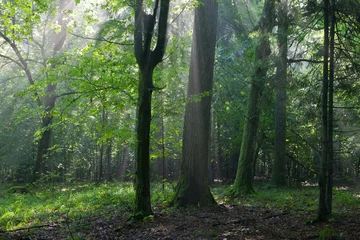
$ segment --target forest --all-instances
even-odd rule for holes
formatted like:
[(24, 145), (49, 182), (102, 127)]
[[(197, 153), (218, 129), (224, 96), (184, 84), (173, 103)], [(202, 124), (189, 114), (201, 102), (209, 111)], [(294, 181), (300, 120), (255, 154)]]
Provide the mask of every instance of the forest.
[(0, 0), (0, 239), (310, 239), (360, 239), (360, 81), (360, 0), (49, 0)]

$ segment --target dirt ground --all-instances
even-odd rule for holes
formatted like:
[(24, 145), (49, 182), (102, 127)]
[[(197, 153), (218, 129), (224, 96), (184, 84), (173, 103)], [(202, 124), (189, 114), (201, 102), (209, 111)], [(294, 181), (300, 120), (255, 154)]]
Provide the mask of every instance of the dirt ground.
[(346, 215), (336, 216), (328, 223), (313, 223), (312, 219), (316, 216), (316, 212), (287, 212), (254, 207), (231, 205), (220, 205), (211, 208), (201, 209), (194, 208), (185, 210), (163, 209), (155, 209), (155, 217), (149, 217), (141, 223), (129, 223), (126, 211), (115, 209), (109, 209), (108, 213), (98, 216), (88, 217), (76, 220), (66, 221), (28, 230), (22, 230), (14, 232), (0, 233), (0, 239), (122, 239), (126, 240), (137, 239), (169, 239), (219, 239), (224, 240), (237, 239), (241, 240), (262, 239), (360, 239), (360, 210), (356, 209), (348, 212)]

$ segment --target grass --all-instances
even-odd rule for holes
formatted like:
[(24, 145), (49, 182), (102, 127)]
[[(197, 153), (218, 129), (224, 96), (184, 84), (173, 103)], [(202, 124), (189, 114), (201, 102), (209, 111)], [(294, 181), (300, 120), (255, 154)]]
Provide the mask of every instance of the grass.
[[(248, 196), (243, 196), (233, 199), (225, 193), (229, 193), (229, 190), (224, 188), (224, 186), (213, 189), (214, 195), (218, 203), (224, 203), (231, 202), (239, 205), (257, 207), (262, 207), (270, 209), (278, 209), (284, 211), (289, 211), (295, 214), (299, 214), (303, 213), (308, 215), (310, 213), (316, 214), (318, 206), (318, 197), (319, 191), (318, 187), (309, 186), (300, 188), (268, 188), (265, 184), (255, 186), (256, 193)], [(359, 204), (360, 194), (355, 191), (348, 188), (334, 188), (333, 195), (333, 211), (335, 215), (347, 212), (347, 210), (357, 208), (358, 204)]]
[[(121, 208), (130, 215), (132, 211), (135, 195), (132, 183), (106, 183), (97, 185), (93, 183), (77, 183), (79, 184), (68, 186), (47, 187), (46, 185), (34, 187), (29, 187), (29, 193), (25, 194), (15, 193), (11, 193), (12, 185), (0, 186), (0, 229), (7, 230), (61, 221), (65, 219), (74, 219), (92, 214), (110, 214), (115, 209)], [(307, 214), (316, 212), (318, 200), (318, 189), (315, 187), (306, 187), (299, 189), (290, 189), (286, 188), (280, 189), (266, 189), (262, 184), (255, 187), (257, 194), (231, 199), (224, 193), (229, 186), (219, 186), (212, 189), (214, 196), (218, 203), (232, 203), (246, 206), (261, 207), (290, 211), (295, 214)], [(334, 190), (334, 212), (343, 212), (358, 205), (359, 195), (353, 191), (341, 189), (342, 190)], [(152, 204), (155, 211), (162, 208), (165, 209), (173, 197), (173, 185), (166, 183), (164, 192), (160, 184), (152, 184)]]

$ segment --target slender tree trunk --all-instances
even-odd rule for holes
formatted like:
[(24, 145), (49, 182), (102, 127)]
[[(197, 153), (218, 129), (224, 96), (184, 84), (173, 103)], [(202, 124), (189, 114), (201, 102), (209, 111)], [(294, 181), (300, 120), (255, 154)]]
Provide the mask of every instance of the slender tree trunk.
[(107, 168), (106, 173), (106, 180), (108, 181), (112, 181), (112, 146), (111, 141), (109, 141), (106, 148), (106, 164)]
[(121, 182), (125, 182), (126, 178), (127, 178), (126, 175), (127, 170), (130, 170), (128, 169), (129, 161), (129, 147), (125, 145), (119, 154), (119, 158), (121, 158), (120, 163), (119, 179)]
[(275, 141), (274, 148), (275, 146), (274, 162), (271, 183), (277, 186), (285, 186), (286, 184), (285, 168), (286, 162), (286, 93), (287, 71), (287, 58), (288, 46), (287, 48), (288, 40), (287, 42), (288, 20), (289, 22), (287, 15), (288, 11), (287, 6), (288, 5), (287, 0), (278, 0), (278, 28), (277, 39), (278, 43), (279, 53), (277, 64), (276, 76), (275, 83), (276, 94), (275, 105)]
[(328, 75), (329, 66), (328, 68), (329, 58), (329, 13), (330, 5), (329, 0), (324, 0), (324, 58), (323, 69), (322, 104), (322, 165), (319, 180), (319, 184), (320, 192), (319, 196), (318, 219), (320, 221), (326, 221), (329, 216), (329, 212), (327, 208), (326, 197), (327, 199), (327, 186), (328, 164), (329, 149), (328, 134), (328, 79), (329, 73)]
[(104, 181), (103, 180), (103, 166), (104, 150), (104, 144), (101, 144), (100, 148), (99, 159), (99, 165), (98, 169), (99, 169), (97, 181), (100, 182)]
[(188, 102), (186, 105), (184, 127), (182, 153), (179, 182), (177, 183), (175, 198), (173, 203), (178, 206), (197, 205), (204, 206), (211, 205), (216, 203), (210, 191), (208, 175), (208, 170), (209, 154), (210, 148), (209, 144), (211, 125), (211, 104), (213, 73), (216, 38), (217, 16), (217, 4), (216, 0), (203, 0), (195, 10), (194, 26), (189, 79), (188, 88)]
[(150, 137), (151, 110), (152, 82), (152, 72), (153, 71), (140, 75), (139, 95), (138, 106), (138, 117), (136, 130), (137, 134), (136, 164), (136, 200), (135, 205), (137, 209), (137, 212), (141, 212), (146, 216), (153, 214), (151, 209), (150, 196), (150, 164), (149, 159)]
[(236, 177), (233, 187), (233, 194), (236, 195), (249, 194), (254, 192), (252, 184), (253, 182), (253, 171), (256, 143), (256, 139), (258, 130), (260, 114), (259, 101), (261, 97), (264, 86), (265, 86), (267, 69), (266, 62), (268, 57), (271, 53), (269, 38), (268, 34), (272, 31), (274, 24), (274, 0), (267, 0), (265, 3), (263, 13), (258, 26), (261, 32), (260, 39), (256, 50), (255, 61), (258, 63), (251, 83), (245, 123), (240, 155)]
[(161, 94), (161, 111), (162, 109), (161, 118), (161, 146), (162, 154), (161, 152), (162, 158), (162, 164), (161, 168), (162, 174), (162, 189), (164, 192), (165, 188), (165, 182), (166, 178), (165, 169), (165, 134), (164, 117), (164, 103), (162, 93)]
[[(136, 178), (135, 187), (136, 191), (135, 204), (135, 215), (140, 218), (153, 214), (151, 207), (150, 194), (149, 154), (150, 140), (151, 107), (152, 93), (154, 88), (152, 79), (153, 71), (157, 64), (162, 60), (165, 50), (166, 42), (167, 22), (169, 7), (169, 0), (155, 0), (155, 2), (152, 15), (145, 13), (143, 9), (143, 0), (136, 0), (135, 18), (134, 45), (135, 56), (139, 67), (139, 93), (137, 108), (137, 126), (136, 124), (137, 143), (135, 157), (136, 173)], [(157, 42), (154, 50), (151, 49), (152, 40), (155, 35), (157, 36)], [(154, 28), (157, 21), (157, 29)]]
[(222, 180), (223, 180), (222, 161), (222, 156), (220, 142), (220, 124), (217, 123), (215, 117), (214, 118), (214, 125), (218, 126), (214, 128), (215, 135), (214, 142), (215, 159), (216, 165), (216, 175), (217, 179)]
[(333, 184), (333, 176), (334, 156), (334, 152), (333, 129), (333, 105), (334, 83), (335, 61), (334, 56), (335, 30), (335, 25), (336, 21), (335, 14), (335, 0), (331, 0), (330, 15), (330, 41), (329, 46), (330, 54), (329, 89), (329, 99), (328, 122), (329, 120), (328, 129), (328, 162), (327, 195), (326, 199), (327, 203), (327, 209), (329, 217), (332, 213), (332, 206)]

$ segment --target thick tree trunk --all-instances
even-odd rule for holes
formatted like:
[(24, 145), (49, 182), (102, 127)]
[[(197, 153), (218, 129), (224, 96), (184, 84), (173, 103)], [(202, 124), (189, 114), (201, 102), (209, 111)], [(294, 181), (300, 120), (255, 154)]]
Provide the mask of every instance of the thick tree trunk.
[(49, 156), (50, 152), (51, 142), (51, 136), (52, 134), (51, 125), (53, 118), (51, 114), (52, 109), (55, 107), (56, 98), (55, 94), (56, 90), (56, 84), (47, 86), (47, 95), (44, 100), (44, 109), (45, 107), (44, 115), (42, 118), (42, 129), (44, 130), (38, 143), (38, 149), (34, 168), (33, 173), (33, 182), (39, 179), (41, 175), (46, 173), (47, 167), (47, 160)]
[(151, 113), (152, 79), (152, 71), (148, 71), (140, 75), (139, 96), (138, 102), (137, 117), (138, 118), (136, 130), (137, 136), (136, 163), (136, 189), (135, 212), (140, 213), (146, 216), (153, 214), (151, 207), (150, 196), (150, 176), (149, 169), (150, 165), (149, 160), (150, 134)]
[(264, 6), (263, 15), (259, 22), (259, 26), (261, 33), (259, 42), (256, 51), (255, 61), (257, 62), (257, 67), (251, 83), (245, 123), (240, 155), (236, 177), (233, 187), (233, 194), (236, 195), (249, 194), (254, 192), (252, 184), (253, 184), (253, 170), (257, 135), (259, 123), (260, 113), (259, 103), (266, 80), (267, 66), (266, 62), (268, 57), (271, 53), (269, 38), (268, 34), (272, 31), (274, 24), (273, 18), (274, 4), (273, 0), (267, 0)]
[(276, 76), (275, 83), (276, 97), (275, 102), (275, 127), (274, 162), (271, 183), (277, 186), (285, 186), (286, 184), (285, 168), (286, 162), (286, 93), (287, 71), (287, 53), (288, 49), (287, 44), (288, 19), (287, 15), (288, 11), (287, 6), (287, 0), (279, 0), (278, 3), (278, 28), (277, 39), (278, 43), (279, 53), (277, 64)]
[(186, 106), (184, 126), (181, 164), (179, 181), (176, 190), (175, 198), (173, 203), (178, 206), (197, 205), (204, 206), (211, 205), (216, 203), (210, 191), (208, 175), (208, 170), (209, 154), (210, 148), (209, 144), (211, 125), (211, 104), (213, 73), (216, 38), (217, 14), (217, 4), (216, 0), (203, 0), (195, 10), (193, 40), (188, 88), (188, 102)]
[(261, 95), (262, 90), (263, 86), (259, 86), (253, 81), (250, 88), (250, 94), (248, 102), (247, 113), (247, 118), (245, 122), (240, 155), (236, 177), (235, 182), (233, 188), (234, 195), (249, 194), (254, 192), (252, 185), (253, 179), (253, 173), (254, 159), (256, 144), (256, 139), (259, 123), (259, 117), (260, 111), (258, 102)]

